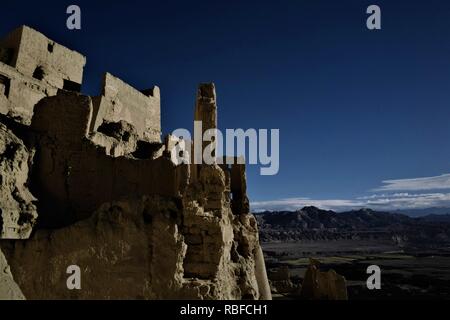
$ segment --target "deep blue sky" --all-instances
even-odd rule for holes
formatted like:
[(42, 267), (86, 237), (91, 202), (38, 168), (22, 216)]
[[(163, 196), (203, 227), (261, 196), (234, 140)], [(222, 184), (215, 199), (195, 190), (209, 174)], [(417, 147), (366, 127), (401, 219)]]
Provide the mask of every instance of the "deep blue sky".
[[(380, 187), (383, 180), (438, 176), (450, 171), (450, 1), (319, 1), (188, 1), (22, 1), (1, 3), (0, 30), (3, 35), (21, 23), (36, 28), (52, 39), (87, 56), (83, 93), (98, 95), (103, 72), (108, 71), (140, 89), (160, 85), (162, 97), (162, 125), (165, 134), (176, 128), (191, 128), (197, 83), (212, 81), (217, 85), (220, 128), (280, 128), (280, 172), (274, 176), (259, 176), (259, 166), (248, 167), (248, 186), (250, 199), (255, 202), (288, 198), (335, 199), (350, 199), (377, 194), (369, 190)], [(82, 31), (71, 31), (66, 28), (66, 6), (77, 3), (82, 9)], [(366, 27), (366, 7), (371, 4), (380, 5), (382, 12), (382, 31), (369, 31)], [(408, 192), (425, 193), (420, 187)]]

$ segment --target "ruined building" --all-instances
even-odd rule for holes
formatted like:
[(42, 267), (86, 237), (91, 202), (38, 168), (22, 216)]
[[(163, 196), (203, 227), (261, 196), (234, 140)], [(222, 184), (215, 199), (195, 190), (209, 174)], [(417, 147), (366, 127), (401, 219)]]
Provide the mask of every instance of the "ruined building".
[[(103, 91), (96, 97), (80, 94), (85, 57), (58, 44), (31, 28), (24, 26), (13, 31), (0, 42), (0, 294), (0, 298), (57, 299), (155, 299), (178, 298), (207, 299), (271, 299), (255, 218), (249, 212), (244, 165), (175, 164), (170, 157), (171, 149), (183, 140), (171, 137), (161, 138), (160, 109), (160, 92), (158, 87), (139, 91), (108, 73), (104, 76)], [(213, 84), (201, 84), (198, 90), (194, 118), (203, 120), (207, 128), (215, 128), (217, 124), (216, 92)], [(80, 266), (82, 290), (69, 290), (66, 283), (68, 276), (66, 269), (72, 265)]]

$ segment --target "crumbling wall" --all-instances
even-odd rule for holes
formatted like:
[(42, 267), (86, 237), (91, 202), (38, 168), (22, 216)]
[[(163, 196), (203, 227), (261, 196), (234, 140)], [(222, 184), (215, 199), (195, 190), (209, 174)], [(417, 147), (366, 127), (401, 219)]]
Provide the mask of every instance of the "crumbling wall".
[(217, 113), (216, 94), (215, 85), (212, 83), (204, 83), (199, 85), (197, 93), (196, 104), (194, 115), (194, 121), (202, 121), (202, 126), (203, 132), (209, 129), (217, 129)]
[(0, 113), (6, 115), (13, 119), (21, 123), (30, 125), (34, 107), (38, 101), (45, 97), (49, 96), (56, 95), (58, 89), (32, 77), (28, 77), (20, 73), (12, 67), (0, 62)]
[[(216, 94), (215, 85), (212, 83), (204, 83), (199, 85), (197, 92), (196, 102), (194, 114), (194, 121), (198, 121), (201, 122), (202, 128), (202, 138), (206, 130), (217, 129), (217, 113)], [(194, 148), (194, 152), (201, 152), (201, 156), (207, 145), (211, 145), (211, 149), (216, 149), (216, 141), (214, 140), (209, 142), (203, 140), (201, 148)], [(211, 155), (216, 156), (215, 152)]]
[(0, 41), (0, 113), (8, 116), (21, 123), (29, 125), (33, 114), (33, 109), (37, 102), (45, 97), (57, 95), (58, 89), (79, 91), (82, 81), (83, 70), (86, 60), (81, 54), (66, 48), (49, 39), (42, 34), (26, 26), (21, 26), (13, 31)]
[[(27, 297), (33, 299), (164, 299), (173, 298), (200, 299), (271, 299), (254, 215), (249, 215), (244, 166), (221, 167), (216, 164), (177, 164), (171, 157), (171, 148), (188, 142), (175, 137), (168, 137), (165, 144), (161, 144), (160, 99), (158, 87), (140, 92), (109, 74), (105, 75), (104, 88), (101, 96), (92, 98), (78, 93), (85, 59), (77, 53), (58, 45), (41, 34), (27, 27), (20, 27), (0, 42), (0, 111), (4, 116), (0, 116), (0, 230), (2, 239), (28, 239), (24, 241), (2, 240), (0, 246), (7, 258), (15, 279)], [(218, 127), (215, 84), (202, 84), (198, 89), (195, 119), (203, 121), (204, 130)], [(82, 290), (67, 290), (67, 268), (71, 265), (79, 265), (82, 273)], [(6, 288), (6, 297), (16, 299), (24, 297), (15, 286), (8, 270), (7, 279), (0, 273), (0, 284)], [(1, 270), (9, 268), (0, 252)], [(39, 226), (32, 232), (39, 211)]]
[(131, 195), (147, 195), (156, 194), (166, 196), (179, 196), (188, 182), (189, 170), (187, 165), (175, 166), (170, 159), (162, 157), (155, 159), (136, 159), (131, 156), (127, 157), (111, 157), (106, 154), (105, 148), (95, 144), (89, 137), (89, 129), (92, 116), (92, 103), (90, 98), (75, 93), (65, 92), (53, 97), (45, 98), (36, 105), (31, 128), (39, 134), (38, 143), (38, 149), (35, 160), (35, 181), (34, 188), (40, 201), (40, 208), (44, 213), (41, 218), (41, 223), (52, 225), (63, 225), (89, 216), (100, 204)]
[[(49, 39), (41, 33), (27, 26), (21, 26), (13, 31), (0, 42), (0, 47), (12, 49), (13, 53), (12, 57), (8, 63), (23, 75), (29, 77), (36, 77), (54, 87), (63, 89), (66, 84), (64, 80), (72, 82), (81, 85), (82, 82), (83, 70), (86, 60), (82, 55), (63, 46)], [(42, 77), (40, 76), (39, 67), (42, 71)]]
[[(226, 223), (226, 228), (220, 223), (221, 219), (230, 219), (223, 211), (227, 206), (224, 190), (226, 189), (225, 178), (223, 171), (218, 167), (213, 165), (209, 166), (204, 165), (201, 169), (199, 181), (190, 184), (185, 196), (185, 206), (186, 210), (184, 218), (184, 230), (188, 247), (186, 258), (184, 262), (185, 273), (187, 277), (194, 277), (202, 279), (208, 279), (212, 277), (217, 273), (221, 260), (224, 256), (224, 251), (230, 251), (231, 248), (226, 249), (230, 244), (233, 237), (233, 232), (230, 222)], [(198, 205), (192, 205), (193, 202)]]
[(245, 168), (245, 164), (241, 164), (242, 162), (240, 157), (233, 157), (233, 164), (226, 164), (225, 156), (220, 166), (229, 177), (230, 181), (230, 191), (231, 203), (232, 211), (236, 214), (246, 213), (250, 213), (250, 208), (249, 201), (247, 195), (246, 177)]
[(22, 28), (20, 27), (13, 30), (0, 40), (0, 51), (1, 53), (0, 58), (0, 62), (11, 66), (15, 66), (17, 61), (22, 33)]
[[(153, 197), (131, 198), (104, 204), (95, 211), (90, 218), (57, 230), (38, 230), (32, 238), (25, 242), (4, 243), (4, 251), (7, 256), (16, 280), (28, 299), (151, 299), (164, 296), (177, 289), (172, 283), (177, 280), (176, 274), (180, 271), (176, 261), (182, 256), (182, 243), (176, 225), (179, 209), (171, 198)], [(81, 290), (68, 290), (66, 284), (67, 275), (66, 270), (69, 265), (78, 265), (81, 270)], [(168, 252), (163, 255), (159, 250), (164, 249)], [(156, 283), (160, 283), (164, 282), (164, 286)]]
[(124, 82), (108, 73), (106, 73), (104, 77), (103, 91), (101, 96), (93, 98), (94, 118), (90, 130), (95, 132), (104, 121), (115, 122), (123, 120), (134, 125), (140, 139), (149, 142), (161, 142), (160, 109), (160, 95), (158, 87), (140, 92)]
[[(0, 243), (9, 261), (17, 282), (27, 297), (34, 299), (117, 299), (121, 298), (154, 299), (180, 298), (193, 299), (271, 299), (266, 289), (268, 284), (261, 252), (255, 218), (247, 212), (232, 212), (230, 194), (230, 171), (224, 171), (217, 165), (199, 165), (198, 177), (195, 181), (190, 179), (189, 165), (175, 165), (167, 154), (155, 159), (135, 159), (132, 154), (115, 157), (108, 155), (107, 148), (95, 143), (89, 130), (92, 119), (92, 98), (75, 93), (61, 92), (56, 96), (43, 99), (36, 105), (31, 127), (34, 133), (36, 151), (33, 169), (33, 188), (39, 200), (40, 227), (59, 227), (55, 229), (39, 229), (25, 242)], [(81, 267), (83, 290), (68, 291), (65, 282), (67, 278), (66, 268), (74, 263)], [(133, 134), (133, 127), (121, 122), (106, 128), (104, 133), (115, 139), (122, 139), (126, 132)]]
[[(157, 196), (143, 196), (103, 204), (87, 219), (57, 230), (38, 230), (27, 242), (18, 242), (0, 243), (10, 264), (15, 279), (28, 299), (234, 299), (257, 299), (261, 297), (255, 274), (255, 262), (252, 250), (248, 251), (248, 257), (232, 251), (237, 246), (233, 234), (235, 228), (251, 228), (232, 215), (229, 209), (224, 208), (220, 215), (213, 217), (204, 212), (198, 216), (191, 215), (186, 211), (196, 206), (195, 202), (189, 202), (188, 208), (186, 201), (174, 198)], [(186, 228), (197, 228), (198, 234), (204, 236), (204, 260), (213, 257), (216, 264), (208, 277), (195, 277), (186, 269), (188, 250), (192, 242), (184, 232)], [(81, 268), (81, 290), (68, 290), (66, 286), (67, 267), (74, 264)], [(253, 248), (257, 248), (257, 237), (247, 239)], [(215, 230), (208, 233), (210, 226), (214, 226)], [(255, 234), (253, 228), (248, 234)], [(200, 268), (198, 274), (206, 269)]]

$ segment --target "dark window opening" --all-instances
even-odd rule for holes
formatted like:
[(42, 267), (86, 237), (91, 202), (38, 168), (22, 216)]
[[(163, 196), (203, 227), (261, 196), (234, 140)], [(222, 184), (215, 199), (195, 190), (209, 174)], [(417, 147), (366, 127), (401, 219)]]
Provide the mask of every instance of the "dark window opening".
[(10, 85), (10, 79), (5, 76), (4, 76), (0, 74), (0, 94), (5, 95), (3, 96), (9, 97)]
[(45, 74), (43, 68), (40, 66), (38, 66), (33, 73), (33, 78), (40, 80), (43, 80)]
[(54, 48), (54, 44), (52, 43), (48, 43), (47, 50), (48, 48), (48, 52), (52, 53)]
[(75, 82), (68, 80), (64, 79), (63, 82), (63, 89), (68, 91), (79, 92), (81, 91), (81, 84), (79, 84)]
[(0, 48), (0, 61), (8, 65), (11, 65), (12, 59), (13, 61), (14, 50), (10, 48)]

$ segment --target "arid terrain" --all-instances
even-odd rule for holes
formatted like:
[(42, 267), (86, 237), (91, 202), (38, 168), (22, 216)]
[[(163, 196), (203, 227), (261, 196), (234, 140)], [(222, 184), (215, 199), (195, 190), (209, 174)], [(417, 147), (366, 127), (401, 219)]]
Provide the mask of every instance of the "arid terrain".
[[(435, 217), (410, 218), (406, 216), (372, 211), (345, 213), (336, 213), (315, 208), (306, 208), (296, 212), (285, 212), (278, 216), (274, 213), (266, 213), (258, 215), (263, 249), (274, 299), (300, 299), (299, 292), (311, 257), (321, 262), (320, 269), (324, 271), (331, 269), (346, 277), (349, 300), (368, 299), (450, 299), (450, 246), (447, 240), (450, 225)], [(381, 269), (381, 290), (368, 290), (365, 282), (369, 276), (366, 272), (368, 265), (378, 265)], [(347, 224), (340, 223), (345, 220)]]

